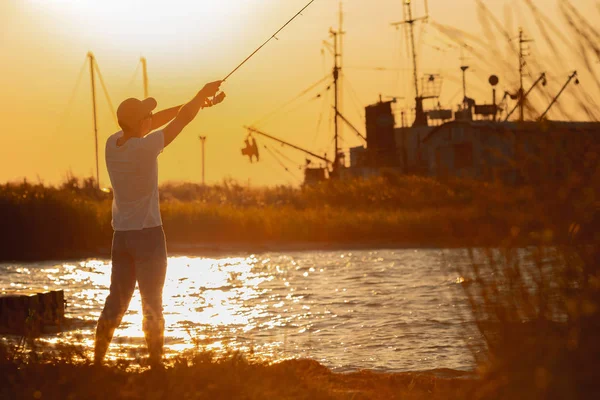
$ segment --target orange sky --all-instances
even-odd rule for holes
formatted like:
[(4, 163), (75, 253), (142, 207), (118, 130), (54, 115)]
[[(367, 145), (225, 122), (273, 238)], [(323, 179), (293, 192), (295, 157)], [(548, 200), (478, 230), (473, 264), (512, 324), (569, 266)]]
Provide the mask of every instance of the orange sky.
[[(141, 73), (134, 74), (141, 55), (148, 59), (150, 93), (163, 108), (186, 102), (207, 81), (222, 78), (308, 1), (304, 0), (225, 0), (213, 1), (179, 0), (162, 1), (148, 0), (1, 0), (0, 5), (0, 86), (3, 92), (0, 101), (4, 140), (0, 160), (0, 182), (26, 178), (52, 184), (61, 183), (69, 171), (80, 177), (94, 174), (94, 147), (89, 76), (87, 69), (76, 89), (76, 81), (89, 50), (95, 54), (115, 107), (126, 97), (142, 97)], [(210, 184), (228, 177), (251, 185), (299, 184), (304, 156), (263, 140), (286, 163), (292, 174), (282, 169), (274, 158), (263, 149), (263, 162), (251, 165), (240, 153), (245, 133), (242, 126), (258, 120), (330, 72), (332, 58), (322, 45), (331, 26), (338, 27), (338, 0), (317, 0), (309, 9), (226, 83), (227, 101), (218, 107), (203, 112), (160, 157), (160, 181), (200, 181), (200, 134), (207, 136), (206, 177)], [(409, 62), (404, 35), (389, 25), (402, 18), (402, 0), (345, 0), (344, 112), (363, 131), (362, 108), (378, 99), (378, 94), (411, 97)], [(258, 127), (275, 135), (320, 153), (332, 153), (331, 96), (311, 100), (326, 84)], [(533, 60), (548, 66), (551, 92), (557, 92), (571, 70), (583, 68), (581, 61), (559, 40), (555, 43), (566, 54), (562, 66), (555, 62), (531, 16), (525, 0), (483, 0), (511, 33), (522, 24), (536, 41), (530, 45)], [(447, 107), (458, 103), (461, 51), (430, 24), (416, 29), (419, 46), (421, 72), (440, 73), (445, 76), (441, 100)], [(492, 72), (501, 75), (501, 90), (516, 88), (516, 72), (490, 66), (498, 56), (516, 66), (516, 59), (506, 57), (508, 44), (496, 33), (498, 47), (484, 55), (489, 64), (464, 51), (465, 61), (472, 66), (469, 78), (469, 95), (482, 102), (491, 100), (490, 90), (485, 81)], [(486, 41), (475, 0), (429, 0), (430, 17), (433, 22), (460, 28)], [(98, 88), (100, 149), (108, 136), (117, 130), (102, 91)], [(532, 0), (565, 33), (566, 24), (559, 14), (558, 0)], [(595, 0), (570, 0), (592, 22), (599, 18)], [(600, 92), (583, 75), (581, 89), (595, 99)], [(354, 134), (344, 129), (344, 148), (361, 144)], [(109, 184), (101, 151), (101, 184)], [(357, 67), (385, 67), (399, 71), (377, 72)], [(423, 15), (423, 1), (415, 0), (415, 14)], [(532, 73), (539, 73), (531, 61)]]

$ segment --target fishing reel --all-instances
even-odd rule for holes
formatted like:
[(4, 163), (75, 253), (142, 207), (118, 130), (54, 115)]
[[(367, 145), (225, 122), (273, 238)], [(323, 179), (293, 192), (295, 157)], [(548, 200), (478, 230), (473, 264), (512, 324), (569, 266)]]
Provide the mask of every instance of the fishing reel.
[(206, 99), (203, 108), (209, 108), (223, 102), (226, 97), (226, 96), (225, 92), (219, 92), (211, 99)]
[(246, 147), (241, 150), (241, 152), (243, 156), (248, 156), (250, 160), (251, 164), (253, 161), (253, 157), (255, 157), (257, 163), (259, 160), (259, 152), (257, 143), (255, 139), (251, 135), (247, 135), (249, 136), (245, 139), (245, 143)]

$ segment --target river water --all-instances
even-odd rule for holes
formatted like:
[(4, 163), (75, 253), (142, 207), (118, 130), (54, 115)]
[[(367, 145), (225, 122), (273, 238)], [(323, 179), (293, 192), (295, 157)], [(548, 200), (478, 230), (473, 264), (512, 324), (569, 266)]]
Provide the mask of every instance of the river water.
[[(172, 356), (195, 346), (218, 352), (237, 350), (272, 360), (300, 357), (314, 359), (338, 372), (368, 369), (393, 372), (426, 370), (440, 368), (471, 369), (475, 366), (467, 346), (470, 339), (465, 328), (468, 310), (456, 270), (448, 260), (460, 255), (460, 250), (405, 250), (287, 252), (225, 257), (170, 257), (164, 296), (166, 328), (165, 339), (167, 356)], [(64, 289), (67, 303), (67, 317), (75, 319), (75, 328), (58, 334), (43, 336), (46, 342), (75, 342), (85, 345), (92, 352), (94, 324), (102, 309), (110, 281), (110, 260), (82, 260), (78, 262), (55, 262), (0, 264), (0, 293)], [(116, 333), (109, 356), (113, 358), (129, 357), (144, 346), (140, 297), (137, 289), (129, 309)]]

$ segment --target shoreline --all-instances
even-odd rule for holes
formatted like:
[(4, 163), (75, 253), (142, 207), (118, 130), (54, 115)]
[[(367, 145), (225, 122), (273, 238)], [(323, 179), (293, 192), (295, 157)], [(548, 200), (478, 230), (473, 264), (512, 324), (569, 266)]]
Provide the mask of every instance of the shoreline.
[[(167, 247), (169, 257), (187, 256), (200, 257), (208, 257), (230, 255), (246, 255), (270, 253), (291, 252), (338, 251), (421, 250), (448, 249), (463, 249), (473, 247), (488, 246), (492, 243), (475, 243), (468, 241), (461, 243), (454, 242), (450, 243), (400, 243), (392, 241), (369, 241), (359, 242), (353, 241), (341, 242), (317, 242), (299, 241), (295, 242), (287, 241), (244, 242), (240, 241), (233, 242), (204, 242), (200, 244), (178, 243), (170, 243), (167, 237)], [(111, 255), (111, 247), (105, 247), (94, 251), (73, 251), (71, 256), (64, 257), (42, 256), (34, 256), (11, 259), (0, 259), (0, 263), (6, 264), (15, 263), (25, 263), (71, 261), (99, 258), (110, 259)]]
[[(248, 361), (243, 355), (233, 353), (218, 359), (207, 353), (196, 353), (187, 358), (181, 357), (163, 369), (131, 368), (131, 364), (116, 362), (113, 366), (93, 367), (89, 361), (75, 361), (77, 350), (71, 349), (72, 353), (65, 353), (62, 359), (9, 360), (4, 356), (0, 361), (0, 393), (12, 398), (116, 398), (143, 399), (152, 398), (167, 399), (196, 398), (200, 399), (227, 398), (261, 398), (314, 399), (465, 399), (476, 389), (480, 379), (475, 372), (446, 369), (392, 373), (369, 370), (360, 370), (353, 372), (334, 372), (316, 361), (309, 359), (295, 359), (272, 363)], [(91, 391), (89, 385), (92, 381), (95, 385)]]
[[(477, 240), (473, 239), (439, 240), (433, 240), (429, 242), (406, 241), (402, 242), (394, 241), (370, 240), (358, 241), (354, 240), (325, 242), (319, 241), (228, 241), (203, 242), (196, 244), (190, 243), (170, 242), (167, 236), (167, 249), (169, 257), (185, 256), (202, 257), (216, 257), (228, 255), (246, 255), (270, 253), (291, 252), (337, 251), (422, 250), (449, 249), (453, 250), (473, 248), (491, 248), (508, 246), (525, 248), (529, 246), (548, 245), (560, 245), (560, 242), (550, 243), (541, 243), (535, 240), (528, 240), (512, 238), (509, 243), (504, 240)], [(26, 257), (7, 259), (0, 258), (1, 264), (71, 261), (77, 261), (83, 259), (110, 259), (111, 255), (110, 243), (106, 247), (102, 247), (95, 250), (74, 250), (68, 256), (60, 257), (48, 254), (47, 256), (37, 254)]]

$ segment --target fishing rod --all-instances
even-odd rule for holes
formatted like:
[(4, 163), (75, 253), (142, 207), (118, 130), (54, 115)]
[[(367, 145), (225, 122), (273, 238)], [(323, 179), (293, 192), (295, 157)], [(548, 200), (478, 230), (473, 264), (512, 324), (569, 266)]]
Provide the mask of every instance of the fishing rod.
[(224, 82), (230, 77), (238, 70), (256, 54), (265, 46), (272, 40), (274, 39), (278, 40), (277, 35), (282, 31), (293, 21), (305, 11), (315, 0), (311, 0), (309, 3), (296, 14), (277, 31), (242, 62), (222, 80)]

